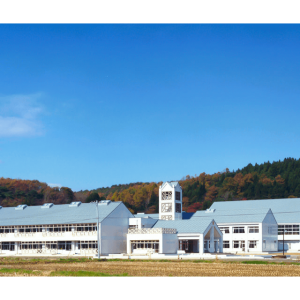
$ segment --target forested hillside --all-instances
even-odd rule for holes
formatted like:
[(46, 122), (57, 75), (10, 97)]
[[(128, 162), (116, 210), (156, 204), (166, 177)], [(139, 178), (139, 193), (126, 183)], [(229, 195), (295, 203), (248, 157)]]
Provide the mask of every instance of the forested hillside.
[(38, 180), (25, 180), (4, 178), (0, 178), (0, 205), (4, 207), (7, 206), (15, 206), (20, 204), (35, 205), (40, 205), (44, 203), (49, 202), (57, 204), (69, 203), (75, 199), (74, 193), (71, 189), (66, 187), (58, 188), (53, 188), (49, 187), (46, 183), (39, 182)]
[[(234, 171), (225, 170), (211, 175), (202, 173), (198, 176), (186, 176), (178, 181), (183, 189), (183, 210), (189, 212), (209, 208), (214, 201), (220, 201), (277, 198), (300, 197), (300, 159), (287, 158), (281, 161), (271, 163), (267, 162), (260, 165), (256, 164), (254, 165), (250, 164), (240, 170)], [(123, 189), (124, 185), (119, 185), (119, 190), (101, 189), (94, 190), (100, 195), (105, 197), (114, 201), (122, 201), (134, 212), (140, 212), (144, 211), (150, 213), (158, 212), (158, 189), (162, 182), (157, 183), (138, 183), (133, 185), (128, 188)]]
[[(183, 210), (190, 212), (208, 208), (215, 201), (221, 201), (278, 198), (300, 197), (300, 159), (287, 158), (282, 161), (254, 165), (250, 164), (240, 170), (234, 171), (227, 170), (210, 175), (203, 173), (193, 176), (188, 175), (178, 181), (183, 189)], [(110, 187), (99, 188), (91, 191), (86, 190), (78, 192), (74, 192), (70, 189), (66, 187), (58, 188), (51, 188), (47, 184), (37, 181), (8, 179), (0, 178), (0, 206), (15, 206), (22, 203), (30, 205), (38, 205), (47, 202), (51, 202), (56, 204), (69, 203), (75, 200), (86, 202), (102, 199), (110, 199), (113, 201), (123, 201), (128, 208), (133, 212), (142, 212), (153, 213), (158, 212), (158, 194), (159, 186), (163, 182), (155, 183), (137, 183), (114, 185)]]

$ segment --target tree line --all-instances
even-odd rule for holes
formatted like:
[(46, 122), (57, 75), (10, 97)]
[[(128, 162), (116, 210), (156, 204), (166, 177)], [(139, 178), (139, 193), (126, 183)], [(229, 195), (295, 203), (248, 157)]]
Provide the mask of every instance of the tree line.
[[(214, 201), (221, 201), (263, 199), (270, 199), (294, 197), (300, 197), (300, 159), (287, 158), (282, 161), (278, 161), (270, 163), (269, 161), (262, 164), (249, 164), (245, 167), (232, 172), (228, 169), (211, 175), (204, 173), (193, 176), (188, 175), (182, 178), (179, 182), (183, 190), (183, 210), (187, 212), (192, 212), (205, 209), (211, 206)], [(99, 200), (109, 199), (113, 201), (122, 201), (132, 213), (142, 212), (151, 213), (158, 213), (158, 198), (159, 187), (163, 182), (153, 183), (145, 183), (139, 182), (135, 183), (114, 185), (110, 187), (104, 187), (93, 190), (88, 190), (73, 192), (69, 187), (53, 188), (49, 187), (46, 183), (42, 183), (37, 180), (25, 180), (4, 178), (0, 178), (0, 206), (15, 206), (19, 204), (38, 205), (49, 202), (56, 204), (65, 204), (75, 201), (88, 202)]]

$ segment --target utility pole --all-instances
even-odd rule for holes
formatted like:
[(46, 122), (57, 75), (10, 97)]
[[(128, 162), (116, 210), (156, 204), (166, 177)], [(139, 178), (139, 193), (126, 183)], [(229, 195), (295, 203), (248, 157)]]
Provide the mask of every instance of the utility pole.
[(100, 251), (99, 236), (99, 213), (98, 204), (98, 200), (96, 201), (97, 215), (97, 241), (98, 255), (98, 259), (100, 259)]
[[(284, 255), (284, 237), (285, 229), (283, 229), (283, 257)], [(285, 226), (285, 225), (284, 224), (284, 226)]]

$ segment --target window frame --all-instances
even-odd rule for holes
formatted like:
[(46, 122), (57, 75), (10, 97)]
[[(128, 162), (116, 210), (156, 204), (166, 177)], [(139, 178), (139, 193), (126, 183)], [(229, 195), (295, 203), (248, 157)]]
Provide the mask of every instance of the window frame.
[(245, 227), (233, 227), (232, 233), (235, 234), (241, 233), (245, 233)]

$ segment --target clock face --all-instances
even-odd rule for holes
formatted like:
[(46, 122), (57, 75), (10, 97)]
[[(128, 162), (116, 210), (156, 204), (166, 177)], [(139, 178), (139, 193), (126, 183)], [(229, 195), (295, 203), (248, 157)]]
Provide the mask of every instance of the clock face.
[(168, 191), (170, 192), (162, 192), (162, 200), (172, 200), (172, 191)]
[(172, 204), (170, 203), (163, 203), (161, 207), (161, 212), (165, 213), (166, 212), (172, 212)]

